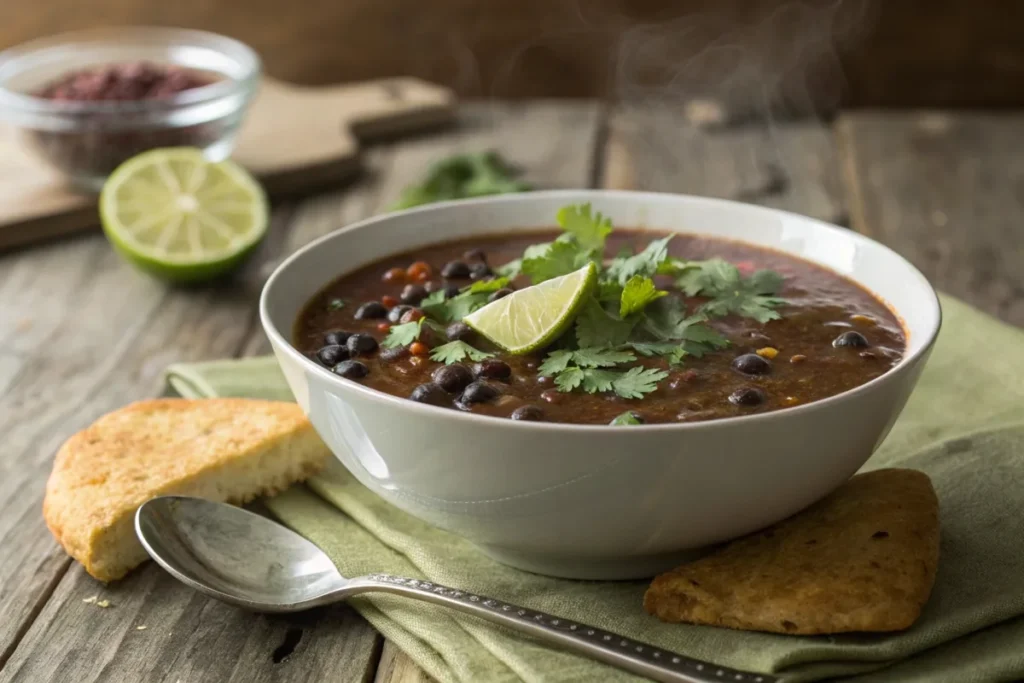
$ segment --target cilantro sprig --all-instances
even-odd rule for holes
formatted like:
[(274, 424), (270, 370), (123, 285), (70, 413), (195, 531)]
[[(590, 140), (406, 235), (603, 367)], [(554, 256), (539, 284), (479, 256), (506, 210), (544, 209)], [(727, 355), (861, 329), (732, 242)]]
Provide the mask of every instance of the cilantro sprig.
[(553, 377), (555, 385), (564, 393), (580, 388), (588, 393), (613, 392), (624, 398), (640, 398), (656, 390), (658, 382), (668, 376), (667, 372), (658, 369), (635, 366), (624, 371), (609, 369), (637, 360), (636, 355), (630, 351), (605, 348), (585, 348), (574, 350), (557, 350), (550, 353), (538, 369), (541, 375)]
[(715, 317), (733, 314), (751, 318), (762, 323), (779, 318), (780, 314), (774, 309), (786, 302), (777, 295), (784, 281), (779, 274), (768, 270), (760, 270), (744, 278), (736, 266), (720, 258), (714, 258), (704, 261), (689, 263), (683, 266), (676, 280), (677, 287), (689, 296), (705, 296), (710, 298), (700, 309), (709, 316)]
[(455, 340), (434, 348), (430, 355), (431, 360), (448, 364), (456, 363), (466, 359), (473, 361), (480, 361), (493, 356), (493, 353), (482, 351), (463, 341), (459, 340)]
[(443, 290), (439, 290), (430, 294), (421, 302), (420, 307), (427, 316), (444, 323), (456, 322), (485, 305), (492, 293), (506, 286), (510, 282), (508, 277), (498, 277), (488, 280), (480, 280), (465, 288), (453, 297), (447, 299)]

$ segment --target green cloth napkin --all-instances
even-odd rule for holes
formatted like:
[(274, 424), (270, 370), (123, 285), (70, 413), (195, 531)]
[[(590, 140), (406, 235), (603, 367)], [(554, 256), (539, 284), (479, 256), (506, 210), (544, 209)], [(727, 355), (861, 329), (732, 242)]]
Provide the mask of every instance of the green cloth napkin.
[[(584, 622), (717, 664), (780, 675), (788, 682), (850, 676), (858, 682), (925, 681), (929, 683), (1018, 680), (1024, 677), (1024, 396), (1024, 333), (944, 296), (944, 326), (931, 359), (907, 408), (881, 449), (870, 460), (865, 469), (898, 466), (923, 470), (931, 476), (941, 502), (941, 557), (935, 589), (918, 624), (899, 634), (801, 637), (742, 632), (698, 626), (663, 624), (645, 614), (640, 605), (646, 582), (581, 582), (548, 578), (511, 569), (489, 559), (464, 540), (431, 527), (385, 503), (354, 480), (339, 466), (266, 502), (276, 516), (323, 548), (346, 576), (382, 571), (440, 582)], [(354, 600), (355, 608), (438, 681), (627, 681), (636, 677), (442, 609), (391, 596)], [(174, 366), (168, 370), (169, 385), (182, 396), (238, 396), (286, 399), (292, 398), (272, 357)]]

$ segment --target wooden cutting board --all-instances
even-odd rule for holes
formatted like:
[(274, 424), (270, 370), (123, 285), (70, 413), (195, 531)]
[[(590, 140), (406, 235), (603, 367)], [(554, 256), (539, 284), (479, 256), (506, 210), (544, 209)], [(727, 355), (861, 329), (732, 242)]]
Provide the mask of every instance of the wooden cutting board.
[[(271, 195), (322, 188), (349, 176), (358, 170), (359, 141), (405, 133), (438, 125), (454, 118), (454, 97), (449, 90), (417, 79), (401, 78), (325, 87), (300, 87), (265, 78), (244, 122), (232, 157), (256, 174)], [(0, 250), (97, 226), (96, 198), (68, 188), (57, 173), (41, 163), (19, 143), (14, 130), (0, 126)]]

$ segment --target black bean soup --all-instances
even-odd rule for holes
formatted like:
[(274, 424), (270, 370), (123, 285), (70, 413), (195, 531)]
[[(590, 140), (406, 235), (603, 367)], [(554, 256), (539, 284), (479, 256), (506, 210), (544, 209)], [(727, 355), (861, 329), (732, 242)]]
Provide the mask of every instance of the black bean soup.
[[(510, 419), (604, 425), (629, 412), (634, 424), (693, 422), (778, 410), (823, 399), (857, 387), (887, 372), (901, 359), (905, 348), (904, 331), (892, 312), (868, 292), (842, 276), (798, 258), (738, 242), (679, 234), (669, 244), (669, 255), (688, 260), (722, 258), (746, 273), (767, 268), (784, 276), (778, 318), (764, 323), (731, 314), (707, 322), (730, 342), (727, 346), (676, 364), (660, 357), (638, 357), (634, 365), (665, 370), (667, 374), (654, 390), (641, 398), (626, 398), (614, 392), (563, 391), (538, 370), (548, 350), (521, 356), (505, 354), (460, 322), (425, 329), (417, 341), (393, 349), (380, 346), (392, 327), (423, 317), (417, 306), (429, 293), (445, 287), (450, 296), (475, 281), (493, 278), (493, 268), (520, 257), (529, 245), (554, 240), (559, 233), (547, 230), (445, 243), (390, 257), (337, 279), (316, 295), (302, 312), (296, 324), (295, 343), (304, 354), (343, 377), (392, 395), (474, 413)], [(430, 359), (431, 348), (458, 338), (492, 355), (481, 360), (446, 364)], [(667, 235), (663, 232), (618, 229), (609, 239), (605, 254), (614, 254), (627, 246), (639, 251), (652, 240)], [(488, 297), (494, 299), (531, 283), (520, 276)], [(683, 297), (688, 306), (700, 306), (701, 297)], [(671, 289), (672, 280), (657, 276), (658, 286)]]

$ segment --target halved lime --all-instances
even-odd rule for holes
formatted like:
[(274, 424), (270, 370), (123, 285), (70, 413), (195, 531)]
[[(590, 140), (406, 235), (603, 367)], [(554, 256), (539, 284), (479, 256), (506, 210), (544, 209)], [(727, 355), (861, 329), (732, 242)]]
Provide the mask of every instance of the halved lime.
[(205, 158), (201, 150), (193, 148), (162, 148), (145, 152), (126, 161), (113, 172), (104, 184), (99, 203), (102, 226), (113, 247), (134, 265), (158, 277), (175, 282), (193, 282), (213, 278), (237, 266), (259, 242), (266, 232), (268, 221), (267, 201), (260, 185), (245, 169), (230, 161), (211, 162)]
[(571, 323), (597, 281), (597, 269), (592, 262), (576, 271), (517, 291), (485, 306), (463, 318), (463, 322), (512, 355), (525, 354), (544, 347), (560, 336)]

